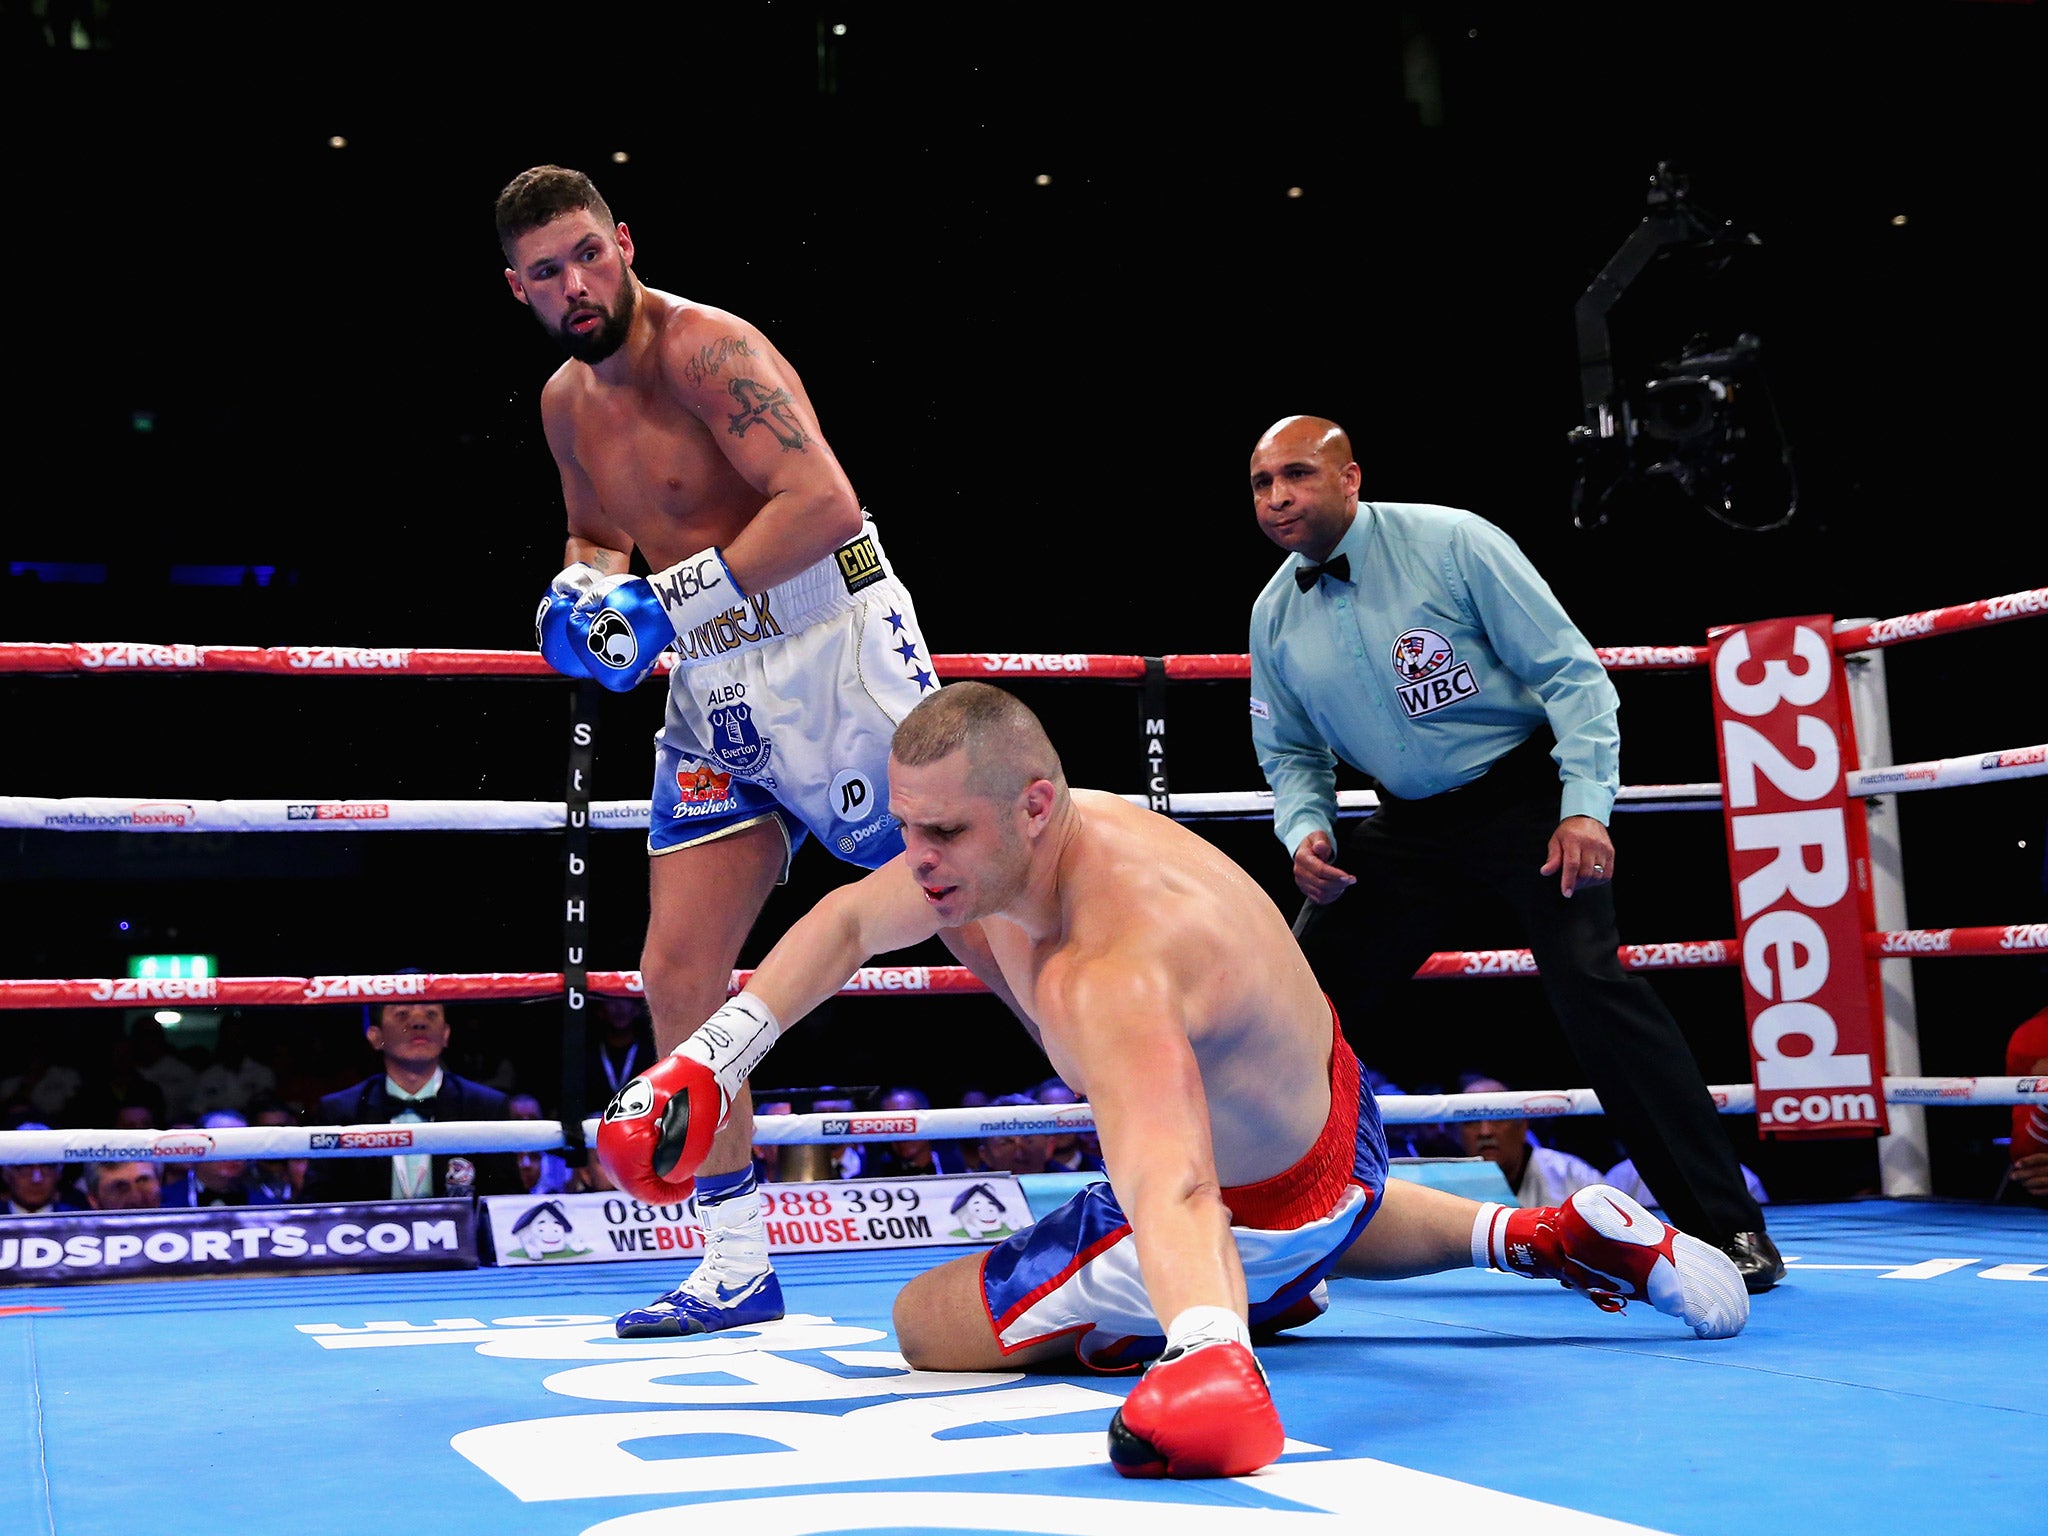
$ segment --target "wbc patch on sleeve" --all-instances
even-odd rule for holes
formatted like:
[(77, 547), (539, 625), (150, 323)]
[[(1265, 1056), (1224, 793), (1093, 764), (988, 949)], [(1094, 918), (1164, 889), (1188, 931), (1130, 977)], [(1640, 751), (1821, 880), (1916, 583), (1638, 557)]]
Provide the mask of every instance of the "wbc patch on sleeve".
[(834, 551), (834, 556), (849, 596), (883, 579), (886, 573), (871, 535), (865, 534)]
[(1469, 663), (1457, 663), (1451, 642), (1437, 631), (1419, 627), (1406, 630), (1394, 641), (1390, 661), (1401, 682), (1395, 689), (1407, 717), (1412, 720), (1476, 695), (1480, 690)]
[(1250, 700), (1250, 713), (1252, 717), (1266, 720), (1270, 720), (1270, 708), (1266, 702), (1253, 696)]

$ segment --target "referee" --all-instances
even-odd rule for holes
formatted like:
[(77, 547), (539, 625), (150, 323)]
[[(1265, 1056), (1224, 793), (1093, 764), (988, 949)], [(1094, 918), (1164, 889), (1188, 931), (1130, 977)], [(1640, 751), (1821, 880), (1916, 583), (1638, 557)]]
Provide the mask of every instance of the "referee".
[[(1275, 798), (1275, 827), (1306, 900), (1297, 934), (1354, 1033), (1375, 1018), (1436, 946), (1433, 914), (1475, 885), (1503, 896), (1521, 919), (1547, 995), (1581, 1067), (1639, 1170), (1678, 1227), (1724, 1248), (1753, 1292), (1769, 1289), (1785, 1272), (1682, 1033), (1649, 984), (1621, 970), (1611, 884), (1617, 859), (1606, 826), (1619, 782), (1617, 696), (1596, 656), (1524, 555), (1502, 531), (1472, 513), (1433, 505), (1359, 502), (1361, 473), (1344, 430), (1321, 417), (1284, 417), (1258, 440), (1249, 469), (1260, 528), (1290, 556), (1254, 602), (1250, 632), (1252, 741)], [(1335, 847), (1335, 766), (1340, 757), (1376, 780), (1382, 808)]]

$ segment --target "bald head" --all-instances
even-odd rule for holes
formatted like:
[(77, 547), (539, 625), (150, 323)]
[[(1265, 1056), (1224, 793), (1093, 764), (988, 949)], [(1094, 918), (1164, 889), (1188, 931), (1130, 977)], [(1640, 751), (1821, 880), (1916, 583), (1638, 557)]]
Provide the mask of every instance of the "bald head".
[(1325, 561), (1349, 528), (1356, 514), (1361, 477), (1348, 435), (1337, 423), (1326, 418), (1298, 415), (1281, 418), (1263, 433), (1250, 456), (1250, 482), (1256, 515), (1263, 531), (1279, 546), (1310, 561)]
[(1255, 446), (1254, 458), (1262, 452), (1276, 452), (1286, 458), (1313, 458), (1339, 470), (1354, 459), (1349, 436), (1340, 425), (1330, 419), (1313, 416), (1294, 415), (1282, 418), (1267, 429)]

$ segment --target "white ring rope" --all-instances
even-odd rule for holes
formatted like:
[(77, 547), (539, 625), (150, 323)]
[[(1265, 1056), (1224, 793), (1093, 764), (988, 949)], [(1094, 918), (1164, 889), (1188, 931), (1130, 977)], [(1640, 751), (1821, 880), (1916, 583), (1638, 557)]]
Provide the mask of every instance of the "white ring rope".
[[(0, 828), (76, 831), (172, 832), (423, 831), (561, 831), (567, 818), (564, 802), (492, 800), (198, 800), (175, 798), (0, 796)], [(1847, 772), (1847, 792), (1854, 798), (2048, 776), (2048, 744)], [(1621, 811), (1720, 811), (1722, 787), (1716, 782), (1622, 786), (1615, 807)], [(1170, 796), (1172, 813), (1189, 818), (1266, 818), (1274, 811), (1271, 791), (1181, 793)], [(589, 824), (596, 830), (646, 830), (651, 819), (648, 800), (592, 801)], [(1339, 815), (1367, 815), (1379, 806), (1372, 791), (1341, 791), (1338, 796)], [(1129, 793), (1121, 798), (1144, 806), (1147, 796)]]
[[(563, 1146), (558, 1122), (532, 1121), (463, 1121), (315, 1127), (225, 1127), (207, 1130), (149, 1131), (94, 1129), (0, 1132), (0, 1164), (144, 1161), (186, 1162), (439, 1154), (547, 1152)], [(974, 1139), (997, 1134), (1058, 1134), (1093, 1130), (1092, 1111), (1083, 1105), (946, 1108), (919, 1111), (758, 1116), (752, 1140), (759, 1145), (801, 1145), (925, 1139)], [(1471, 1094), (1390, 1095), (1376, 1098), (1384, 1124), (1416, 1124), (1495, 1119), (1547, 1119), (1603, 1113), (1592, 1089)], [(1886, 1077), (1886, 1102), (1929, 1106), (2006, 1106), (2048, 1102), (2048, 1077)], [(1710, 1087), (1719, 1114), (1754, 1114), (1756, 1089), (1748, 1083)], [(597, 1119), (584, 1122), (586, 1141), (595, 1141)]]

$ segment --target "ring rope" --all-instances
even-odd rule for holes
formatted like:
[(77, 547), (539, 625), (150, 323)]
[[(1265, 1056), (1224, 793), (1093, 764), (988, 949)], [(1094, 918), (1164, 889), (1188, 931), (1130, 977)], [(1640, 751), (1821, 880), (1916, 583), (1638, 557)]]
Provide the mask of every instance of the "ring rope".
[[(0, 673), (115, 673), (134, 670), (313, 676), (414, 676), (486, 678), (559, 677), (536, 652), (474, 649), (384, 648), (349, 646), (213, 646), (124, 642), (0, 642)], [(1833, 642), (1837, 652), (1852, 652), (2048, 614), (2048, 587), (2042, 587), (1864, 623), (1838, 624)], [(947, 679), (988, 677), (993, 674), (1143, 680), (1144, 657), (1085, 653), (965, 653), (934, 656), (937, 675)], [(1706, 665), (1709, 647), (1698, 645), (1595, 647), (1602, 665), (1611, 670), (1681, 670)], [(1162, 657), (1168, 679), (1192, 681), (1234, 680), (1249, 677), (1248, 655), (1182, 654)], [(663, 655), (657, 670), (668, 671), (672, 659)]]
[[(566, 808), (560, 801), (418, 799), (262, 800), (194, 800), (170, 798), (0, 796), (0, 828), (63, 831), (207, 832), (388, 831), (560, 831), (565, 824)], [(2048, 744), (1846, 772), (1848, 795), (1863, 798), (2048, 775)], [(1709, 782), (1623, 786), (1617, 794), (1617, 811), (1720, 811), (1722, 785)], [(1190, 819), (1257, 819), (1272, 816), (1271, 790), (1177, 793), (1170, 796), (1173, 815)], [(648, 800), (592, 801), (591, 826), (597, 830), (646, 830), (651, 817)], [(1380, 803), (1373, 791), (1349, 790), (1337, 794), (1339, 815), (1369, 815)], [(1147, 805), (1148, 796), (1128, 793), (1120, 798)]]
[[(0, 1164), (147, 1161), (193, 1162), (460, 1153), (473, 1154), (555, 1151), (565, 1144), (555, 1121), (460, 1121), (342, 1126), (261, 1126), (149, 1132), (99, 1128), (0, 1132)], [(1083, 1103), (1062, 1106), (940, 1109), (907, 1112), (757, 1116), (752, 1140), (759, 1145), (803, 1145), (915, 1139), (972, 1139), (995, 1134), (1057, 1134), (1093, 1130), (1092, 1111)], [(1602, 1114), (1598, 1096), (1589, 1089), (1468, 1094), (1386, 1095), (1376, 1099), (1385, 1124), (1418, 1124), (1508, 1118), (1558, 1118)], [(1885, 1100), (1892, 1104), (1995, 1107), (2048, 1102), (2048, 1077), (1885, 1077)], [(1709, 1087), (1719, 1114), (1754, 1114), (1756, 1089), (1748, 1083)], [(586, 1140), (594, 1141), (598, 1120), (585, 1121)]]
[[(227, 1006), (288, 1006), (373, 1002), (525, 1001), (561, 995), (565, 983), (561, 972), (496, 972), (492, 973), (375, 973), (311, 976), (161, 978), (0, 979), (0, 1009), (131, 1007), (176, 1003)], [(2048, 922), (2009, 925), (1885, 931), (1865, 935), (1866, 954), (1876, 959), (2041, 955), (2048, 952)], [(988, 989), (963, 966), (863, 966), (837, 995), (847, 997), (911, 994), (981, 994)], [(1621, 944), (1616, 954), (1625, 972), (1729, 968), (1741, 963), (1735, 940)], [(1532, 951), (1524, 948), (1435, 952), (1413, 975), (1416, 980), (1459, 980), (1539, 974)], [(642, 996), (638, 970), (589, 971), (589, 991), (596, 996)], [(753, 976), (750, 968), (733, 971), (728, 991), (738, 993)]]

